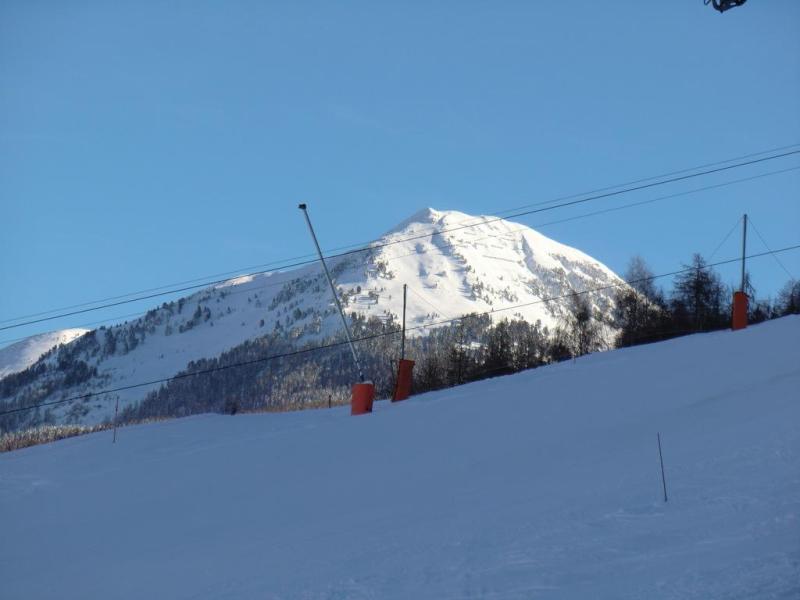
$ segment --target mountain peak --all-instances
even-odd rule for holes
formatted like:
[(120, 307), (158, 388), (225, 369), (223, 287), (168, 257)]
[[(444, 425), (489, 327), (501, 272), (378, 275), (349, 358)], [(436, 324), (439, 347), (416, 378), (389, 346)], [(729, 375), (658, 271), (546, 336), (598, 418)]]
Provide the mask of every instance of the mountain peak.
[(446, 211), (440, 211), (430, 207), (426, 207), (416, 212), (398, 224), (387, 232), (387, 235), (405, 230), (414, 225), (432, 225), (438, 222), (450, 212)]
[[(623, 281), (596, 259), (541, 234), (527, 226), (491, 216), (477, 216), (458, 211), (424, 207), (374, 242), (370, 252), (337, 257), (331, 264), (341, 303), (347, 314), (380, 321), (399, 320), (405, 304), (407, 321), (416, 335), (425, 335), (429, 330), (470, 314), (484, 314), (493, 319), (520, 319), (554, 332), (573, 312), (571, 292), (599, 288), (589, 299), (593, 312), (603, 315), (603, 336), (613, 335), (614, 286)], [(247, 352), (255, 339), (267, 344), (279, 339), (291, 344), (307, 344), (337, 338), (342, 328), (318, 264), (309, 264), (300, 269), (239, 277), (158, 307), (139, 319), (107, 328), (101, 336), (87, 336), (49, 358), (50, 368), (32, 382), (20, 382), (16, 396), (35, 390), (44, 401), (67, 394), (76, 395), (103, 389), (112, 380), (116, 386), (171, 377), (197, 360), (217, 358), (224, 352)], [(60, 358), (63, 364), (84, 365), (97, 374), (88, 381), (57, 386), (47, 378), (63, 375), (56, 372)], [(112, 417), (108, 402), (79, 415), (66, 403), (53, 410), (54, 418), (98, 422)], [(141, 401), (145, 392), (135, 386), (118, 393), (122, 409)], [(37, 347), (29, 356), (34, 362), (42, 353)]]

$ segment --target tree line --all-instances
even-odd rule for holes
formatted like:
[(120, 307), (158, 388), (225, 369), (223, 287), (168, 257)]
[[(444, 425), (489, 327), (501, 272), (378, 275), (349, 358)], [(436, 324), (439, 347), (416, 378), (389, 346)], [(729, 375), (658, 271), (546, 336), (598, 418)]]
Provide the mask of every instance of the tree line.
[[(471, 314), (406, 341), (407, 357), (415, 360), (413, 393), (420, 393), (547, 365), (608, 348), (649, 343), (698, 332), (730, 328), (732, 291), (700, 255), (696, 255), (673, 280), (669, 293), (657, 286), (655, 277), (643, 259), (635, 256), (624, 275), (630, 286), (620, 286), (615, 293), (613, 312), (592, 304), (592, 294), (579, 291), (572, 293), (566, 318), (554, 329), (517, 318), (497, 320), (486, 314)], [(316, 346), (345, 342), (343, 333), (314, 340), (298, 348), (296, 338), (280, 328), (239, 345), (217, 357), (190, 362), (181, 374), (214, 371), (172, 380), (122, 412), (121, 422), (213, 412), (296, 410), (350, 402), (350, 385), (358, 379), (345, 344), (317, 351)], [(8, 409), (33, 405), (56, 389), (78, 384), (97, 374), (80, 357), (106, 353), (110, 344), (134, 345), (132, 335), (118, 340), (104, 331), (92, 332), (63, 349), (53, 364), (40, 363), (25, 371), (3, 379), (0, 392)], [(374, 381), (379, 399), (393, 395), (399, 347), (399, 325), (391, 315), (383, 319), (350, 314), (354, 338), (368, 338), (357, 343), (365, 373)], [(747, 277), (747, 290), (750, 296), (749, 321), (753, 323), (800, 312), (800, 281), (790, 280), (774, 300), (758, 298)], [(37, 410), (0, 417), (0, 432), (55, 422), (50, 410)], [(19, 390), (48, 370), (44, 388)], [(85, 402), (77, 402), (66, 420), (78, 420), (86, 409)], [(192, 317), (200, 322), (208, 315), (198, 309)], [(263, 362), (263, 356), (291, 354), (285, 357)]]

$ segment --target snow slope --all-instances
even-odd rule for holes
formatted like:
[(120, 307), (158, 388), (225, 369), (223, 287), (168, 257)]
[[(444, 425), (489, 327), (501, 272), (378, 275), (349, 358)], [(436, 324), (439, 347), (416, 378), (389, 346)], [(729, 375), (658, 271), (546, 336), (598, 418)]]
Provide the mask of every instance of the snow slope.
[[(339, 599), (478, 598), (529, 599), (792, 599), (800, 597), (800, 350), (800, 317), (789, 317), (740, 331), (698, 335), (658, 344), (592, 355), (571, 362), (419, 396), (398, 405), (380, 403), (373, 415), (351, 417), (342, 409), (276, 414), (197, 417), (123, 429), (115, 446), (107, 432), (0, 455), (0, 578), (3, 598)], [(661, 432), (670, 502), (663, 503), (655, 432)]]
[(36, 362), (44, 353), (61, 344), (67, 344), (86, 333), (89, 329), (79, 328), (74, 328), (38, 334), (0, 349), (0, 379), (12, 373), (22, 371)]
[[(397, 322), (402, 309), (403, 284), (409, 284), (407, 318), (410, 335), (424, 335), (427, 330), (418, 327), (467, 314), (492, 311), (495, 318), (521, 318), (554, 329), (572, 312), (570, 292), (622, 284), (622, 280), (603, 264), (574, 248), (556, 242), (526, 226), (493, 217), (477, 217), (455, 211), (439, 211), (428, 208), (418, 212), (374, 242), (370, 250), (329, 260), (346, 312), (386, 320), (392, 315)], [(341, 327), (326, 280), (318, 263), (293, 270), (240, 277), (154, 309), (144, 317), (86, 336), (81, 351), (49, 357), (48, 370), (14, 396), (29, 395), (45, 402), (173, 376), (197, 359), (214, 357), (246, 341), (279, 330), (298, 343), (311, 342), (340, 332)], [(154, 388), (136, 388), (84, 402), (69, 402), (51, 408), (55, 421), (94, 423), (110, 418), (118, 395), (121, 409), (140, 400)], [(68, 388), (52, 382), (61, 375), (55, 365), (73, 363), (79, 359), (98, 372), (91, 379)], [(614, 304), (613, 288), (587, 296), (597, 313), (610, 322)], [(302, 221), (298, 221), (298, 235), (306, 235)], [(109, 351), (108, 336), (114, 336), (113, 351)], [(50, 392), (44, 396), (38, 392), (44, 387)]]

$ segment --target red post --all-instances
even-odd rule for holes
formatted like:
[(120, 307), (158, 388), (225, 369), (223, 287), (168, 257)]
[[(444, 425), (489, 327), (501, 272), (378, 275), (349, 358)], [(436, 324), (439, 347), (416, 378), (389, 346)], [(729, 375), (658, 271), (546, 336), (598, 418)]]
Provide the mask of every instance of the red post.
[(733, 307), (732, 330), (738, 330), (746, 328), (748, 323), (748, 297), (744, 292), (736, 291), (733, 298)]
[(351, 406), (351, 415), (360, 415), (372, 412), (373, 403), (375, 395), (375, 391), (374, 384), (370, 383), (360, 383), (352, 385)]
[(412, 383), (412, 372), (415, 361), (400, 358), (398, 366), (398, 372), (397, 381), (392, 402), (400, 401), (406, 399), (410, 396)]

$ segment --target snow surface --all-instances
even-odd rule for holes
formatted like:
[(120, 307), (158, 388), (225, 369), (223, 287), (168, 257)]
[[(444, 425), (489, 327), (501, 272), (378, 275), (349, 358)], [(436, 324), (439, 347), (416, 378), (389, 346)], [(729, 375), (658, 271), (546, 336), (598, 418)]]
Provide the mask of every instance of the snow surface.
[[(110, 431), (0, 455), (0, 594), (3, 598), (338, 599), (556, 598), (561, 599), (792, 599), (800, 597), (800, 317), (789, 317), (740, 331), (698, 335), (653, 345), (604, 353), (519, 374), (418, 396), (399, 404), (378, 403), (375, 414), (350, 418), (345, 408), (280, 414), (195, 417), (121, 429), (115, 446)], [(670, 502), (663, 503), (655, 433), (661, 432)]]
[(44, 353), (61, 344), (67, 344), (90, 330), (82, 328), (73, 328), (44, 333), (32, 336), (0, 349), (0, 380), (10, 374), (24, 370), (36, 362)]
[[(580, 251), (557, 242), (524, 225), (498, 218), (425, 208), (379, 238), (369, 251), (328, 260), (346, 311), (386, 320), (392, 314), (399, 323), (404, 284), (409, 284), (407, 318), (410, 335), (425, 335), (430, 324), (472, 313), (488, 312), (495, 318), (519, 318), (555, 329), (571, 311), (570, 292), (625, 284), (603, 264)], [(110, 328), (120, 340), (136, 335), (138, 343), (130, 352), (119, 351), (111, 355), (88, 353), (78, 357), (97, 370), (97, 377), (68, 389), (50, 384), (46, 373), (19, 393), (41, 394), (41, 403), (174, 376), (191, 361), (214, 357), (240, 344), (279, 329), (299, 343), (313, 342), (342, 332), (327, 282), (318, 263), (293, 270), (244, 276), (184, 297), (180, 309), (155, 308), (152, 315)], [(118, 396), (121, 410), (140, 401), (157, 385), (98, 396), (87, 402), (68, 402), (51, 407), (55, 421), (95, 423), (110, 419)], [(614, 311), (613, 288), (586, 296), (598, 313), (607, 317)], [(209, 311), (210, 317), (182, 330), (197, 308)], [(102, 345), (106, 332), (98, 329), (97, 338)], [(306, 235), (303, 224), (298, 222), (298, 234)]]

